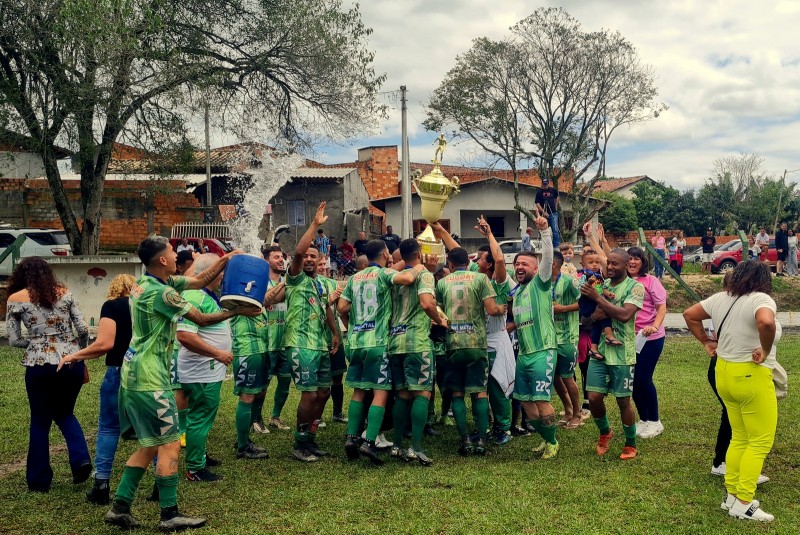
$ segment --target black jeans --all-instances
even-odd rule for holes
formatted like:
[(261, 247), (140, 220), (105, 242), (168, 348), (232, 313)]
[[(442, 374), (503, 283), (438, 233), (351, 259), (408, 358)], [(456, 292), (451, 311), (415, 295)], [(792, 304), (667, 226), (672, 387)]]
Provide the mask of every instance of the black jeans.
[(732, 432), (726, 408), (722, 400), (717, 391), (715, 375), (715, 368), (718, 357), (711, 357), (708, 371), (708, 381), (712, 388), (722, 407), (722, 411), (720, 425), (718, 432), (715, 448), (715, 455), (712, 466), (717, 467), (725, 461), (727, 451), (731, 441), (732, 436)]
[(84, 465), (91, 463), (87, 445), (83, 431), (74, 413), (75, 402), (83, 383), (85, 365), (81, 362), (63, 368), (58, 373), (56, 365), (39, 365), (26, 367), (25, 380), (31, 415), (26, 473), (27, 484), (31, 490), (42, 491), (49, 490), (53, 476), (49, 454), (49, 433), (53, 421), (58, 426), (66, 442), (70, 466), (74, 475)]

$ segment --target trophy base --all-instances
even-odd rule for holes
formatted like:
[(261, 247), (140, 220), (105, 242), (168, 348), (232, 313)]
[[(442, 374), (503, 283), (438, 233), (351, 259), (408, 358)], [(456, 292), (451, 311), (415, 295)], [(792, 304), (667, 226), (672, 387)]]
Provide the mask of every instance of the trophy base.
[(443, 243), (439, 240), (437, 240), (432, 229), (429, 225), (421, 234), (416, 237), (416, 239), (420, 245), (421, 249), (420, 253), (424, 258), (429, 255), (438, 255), (440, 263), (445, 261), (445, 249)]

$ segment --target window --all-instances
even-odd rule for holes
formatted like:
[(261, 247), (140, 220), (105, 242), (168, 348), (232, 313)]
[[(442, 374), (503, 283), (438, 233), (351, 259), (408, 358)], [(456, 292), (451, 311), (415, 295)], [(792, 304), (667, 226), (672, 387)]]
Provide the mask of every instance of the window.
[(25, 236), (39, 245), (47, 246), (54, 245), (64, 245), (69, 243), (65, 232), (26, 232)]
[(287, 223), (291, 226), (298, 226), (302, 227), (306, 226), (306, 219), (305, 200), (291, 200), (286, 202), (287, 212)]
[(16, 237), (11, 234), (7, 233), (0, 233), (0, 248), (4, 248), (8, 247), (15, 241)]
[(505, 237), (505, 216), (489, 216), (491, 217), (486, 217), (486, 221), (491, 229), (494, 236), (497, 237)]

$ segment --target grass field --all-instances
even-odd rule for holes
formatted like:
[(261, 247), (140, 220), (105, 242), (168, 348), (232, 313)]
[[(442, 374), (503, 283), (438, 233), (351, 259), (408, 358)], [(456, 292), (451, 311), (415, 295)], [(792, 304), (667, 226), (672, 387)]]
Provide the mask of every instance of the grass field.
[[(233, 450), (235, 401), (228, 381), (224, 385), (223, 405), (210, 439), (209, 452), (225, 462), (217, 471), (226, 478), (215, 484), (180, 483), (179, 498), (182, 510), (210, 518), (205, 533), (573, 533), (668, 534), (798, 533), (800, 521), (800, 409), (794, 374), (800, 354), (800, 337), (787, 337), (779, 347), (779, 359), (790, 373), (790, 397), (779, 404), (779, 426), (775, 446), (764, 467), (772, 480), (760, 488), (757, 497), (777, 519), (770, 525), (751, 525), (731, 519), (719, 508), (724, 482), (709, 474), (720, 409), (706, 381), (707, 360), (700, 345), (687, 338), (670, 337), (656, 375), (666, 432), (656, 439), (639, 441), (639, 458), (625, 464), (609, 453), (609, 461), (599, 461), (593, 452), (598, 430), (591, 424), (573, 431), (558, 431), (562, 449), (556, 461), (534, 460), (529, 450), (539, 442), (535, 437), (517, 438), (504, 448), (494, 448), (486, 458), (460, 458), (456, 453), (456, 428), (445, 426), (446, 435), (426, 442), (426, 449), (436, 464), (430, 468), (390, 463), (378, 469), (361, 462), (347, 463), (342, 450), (344, 426), (330, 423), (320, 434), (320, 444), (336, 455), (312, 466), (290, 460), (290, 432), (274, 432), (254, 439), (269, 449), (272, 459), (261, 461), (237, 461)], [(101, 522), (106, 509), (85, 503), (83, 493), (90, 483), (73, 487), (60, 434), (52, 432), (54, 481), (50, 494), (27, 493), (23, 465), (27, 444), (28, 409), (18, 351), (0, 347), (0, 504), (0, 533), (115, 533)], [(94, 436), (98, 407), (97, 397), (103, 366), (97, 360), (91, 366), (92, 380), (79, 397), (77, 412), (87, 434)], [(151, 532), (157, 522), (158, 507), (143, 500), (153, 483), (152, 474), (145, 475), (133, 510), (144, 526), (143, 533)], [(611, 454), (622, 448), (620, 423), (612, 400), (609, 415), (616, 432)], [(293, 422), (297, 396), (293, 389), (284, 416)], [(128, 442), (118, 452), (119, 468), (134, 446)], [(116, 467), (111, 487), (115, 487), (121, 473)]]

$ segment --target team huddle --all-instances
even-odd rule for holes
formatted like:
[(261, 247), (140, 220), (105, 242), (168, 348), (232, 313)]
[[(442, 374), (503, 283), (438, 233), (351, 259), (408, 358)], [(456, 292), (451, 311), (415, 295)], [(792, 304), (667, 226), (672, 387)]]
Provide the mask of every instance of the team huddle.
[[(251, 430), (290, 429), (280, 417), (292, 382), (300, 393), (292, 455), (301, 462), (316, 462), (329, 455), (316, 443), (322, 415), (329, 398), (333, 400), (333, 420), (348, 424), (343, 450), (350, 461), (364, 457), (377, 466), (384, 464), (378, 442), (389, 420), (395, 433), (389, 457), (405, 462), (433, 465), (423, 446), (423, 436), (438, 434), (429, 427), (435, 385), (448, 398), (459, 436), (458, 453), (465, 456), (485, 454), (490, 446), (508, 443), (512, 426), (512, 397), (521, 404), (523, 419), (542, 439), (533, 454), (549, 460), (558, 456), (557, 419), (551, 400), (555, 385), (564, 403), (567, 426), (581, 422), (578, 388), (575, 379), (580, 308), (593, 303), (598, 324), (606, 320), (611, 333), (594, 338), (586, 385), (592, 415), (600, 432), (597, 455), (608, 453), (613, 432), (605, 414), (605, 395), (617, 397), (626, 441), (620, 459), (636, 457), (636, 431), (630, 399), (635, 359), (633, 318), (642, 306), (643, 286), (626, 275), (627, 253), (618, 249), (603, 257), (605, 282), (562, 274), (563, 257), (553, 246), (547, 219), (539, 215), (534, 222), (541, 235), (541, 259), (528, 250), (516, 255), (512, 280), (498, 244), (482, 217), (475, 228), (489, 240), (473, 261), (439, 223), (431, 225), (448, 250), (444, 268), (436, 256), (423, 256), (417, 240), (403, 239), (393, 257), (381, 239), (366, 243), (367, 264), (345, 282), (324, 277), (325, 260), (312, 243), (318, 229), (327, 221), (323, 202), (290, 259), (276, 245), (265, 252), (271, 278), (263, 309), (222, 310), (216, 295), (229, 255), (218, 260), (207, 254), (195, 259), (194, 276), (176, 276), (175, 254), (164, 238), (150, 237), (140, 244), (139, 255), (148, 270), (130, 293), (133, 336), (121, 370), (120, 407), (121, 436), (138, 440), (140, 447), (129, 459), (105, 522), (128, 528), (138, 525), (130, 506), (143, 473), (155, 461), (157, 478), (152, 498), (159, 501), (165, 530), (202, 526), (206, 520), (184, 516), (177, 509), (178, 460), (181, 438), (185, 432), (187, 480), (210, 481), (220, 478), (208, 469), (216, 464), (206, 453), (206, 438), (214, 422), (227, 365), (231, 363), (236, 397), (236, 457), (253, 460), (268, 458), (268, 452), (251, 441)], [(260, 416), (271, 376), (277, 380), (271, 417), (266, 427)], [(343, 407), (344, 384), (354, 391), (345, 417)], [(475, 429), (468, 428), (467, 395), (470, 401)]]

